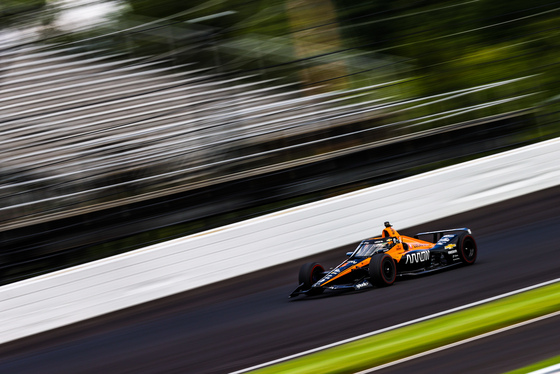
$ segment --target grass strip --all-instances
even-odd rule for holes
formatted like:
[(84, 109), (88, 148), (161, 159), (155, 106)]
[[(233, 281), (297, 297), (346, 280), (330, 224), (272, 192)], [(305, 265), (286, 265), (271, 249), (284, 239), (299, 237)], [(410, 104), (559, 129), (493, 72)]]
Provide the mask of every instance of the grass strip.
[(363, 339), (258, 370), (252, 373), (288, 373), (293, 374), (316, 373), (352, 373), (374, 367), (445, 345), (495, 330), (560, 310), (560, 282), (547, 286), (458, 312)]
[(536, 363), (529, 366), (512, 371), (511, 371), (505, 374), (524, 374), (531, 373), (538, 370), (548, 368), (555, 365), (560, 364), (560, 356), (556, 356), (547, 360)]

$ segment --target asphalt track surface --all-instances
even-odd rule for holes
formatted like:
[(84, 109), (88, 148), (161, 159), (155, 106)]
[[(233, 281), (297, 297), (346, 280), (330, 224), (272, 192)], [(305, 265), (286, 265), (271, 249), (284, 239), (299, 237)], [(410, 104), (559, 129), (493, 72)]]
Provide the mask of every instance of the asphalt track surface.
[[(6, 344), (0, 346), (0, 373), (227, 373), (473, 302), (556, 278), (560, 275), (560, 186), (401, 231), (410, 235), (420, 231), (470, 226), (479, 248), (477, 264), (424, 276), (398, 280), (392, 287), (340, 294), (290, 300), (286, 297), (297, 285), (297, 275), (300, 264), (308, 260), (318, 261), (328, 267), (337, 265), (354, 246), (344, 247), (315, 256), (146, 304)], [(527, 365), (560, 354), (560, 317), (551, 319), (403, 364), (385, 369), (381, 372), (449, 373), (456, 372), (499, 373)], [(372, 235), (380, 234), (382, 222), (372, 222)], [(398, 222), (393, 222), (398, 231)]]

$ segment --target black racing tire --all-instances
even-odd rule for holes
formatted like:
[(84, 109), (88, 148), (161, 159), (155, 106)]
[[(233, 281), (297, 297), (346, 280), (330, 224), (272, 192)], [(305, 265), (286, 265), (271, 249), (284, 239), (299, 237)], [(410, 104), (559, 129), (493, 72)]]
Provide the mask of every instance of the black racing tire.
[(476, 242), (470, 234), (465, 233), (461, 234), (458, 240), (458, 253), (461, 260), (463, 264), (470, 265), (474, 264), (477, 258), (477, 247)]
[[(311, 289), (312, 285), (318, 281), (322, 278), (325, 270), (321, 264), (314, 262), (303, 264), (300, 269), (299, 276), (299, 284), (303, 284), (303, 290), (307, 290)], [(315, 288), (307, 294), (314, 295), (322, 293), (325, 290), (322, 288)]]
[(369, 273), (370, 279), (372, 284), (378, 287), (384, 287), (392, 285), (396, 279), (396, 265), (394, 259), (390, 255), (386, 254), (379, 254), (372, 256), (369, 266)]

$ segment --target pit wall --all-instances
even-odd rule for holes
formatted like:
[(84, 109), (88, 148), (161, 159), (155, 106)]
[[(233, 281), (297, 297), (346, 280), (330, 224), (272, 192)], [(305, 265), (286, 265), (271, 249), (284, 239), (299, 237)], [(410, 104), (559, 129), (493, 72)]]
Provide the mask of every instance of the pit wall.
[(185, 237), (82, 265), (0, 287), (0, 343), (3, 343), (202, 286), (356, 242), (379, 231), (380, 225), (387, 220), (396, 223), (402, 229), (554, 186), (560, 183), (560, 138), (354, 192)]

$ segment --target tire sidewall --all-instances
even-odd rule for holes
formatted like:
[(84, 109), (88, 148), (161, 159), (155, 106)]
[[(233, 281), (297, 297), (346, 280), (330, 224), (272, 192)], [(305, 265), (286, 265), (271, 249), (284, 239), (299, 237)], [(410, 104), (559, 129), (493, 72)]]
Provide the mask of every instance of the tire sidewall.
[[(474, 264), (477, 258), (477, 246), (476, 242), (473, 237), (469, 234), (463, 234), (459, 239), (459, 255), (463, 264), (470, 265)], [(470, 257), (466, 252), (466, 246), (474, 246), (474, 254)]]
[(299, 283), (301, 284), (303, 283), (305, 289), (311, 288), (311, 286), (315, 283), (314, 278), (314, 273), (323, 273), (324, 269), (322, 265), (313, 261), (312, 263), (306, 263), (300, 268), (299, 277)]
[[(370, 263), (369, 273), (371, 281), (375, 286), (382, 287), (391, 285), (395, 282), (396, 278), (396, 265), (393, 258), (387, 254), (380, 254), (372, 257)], [(384, 270), (385, 266), (390, 266), (392, 271), (389, 279), (385, 274)]]

